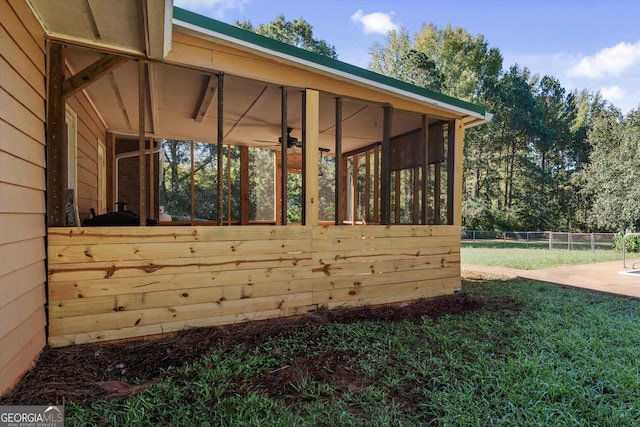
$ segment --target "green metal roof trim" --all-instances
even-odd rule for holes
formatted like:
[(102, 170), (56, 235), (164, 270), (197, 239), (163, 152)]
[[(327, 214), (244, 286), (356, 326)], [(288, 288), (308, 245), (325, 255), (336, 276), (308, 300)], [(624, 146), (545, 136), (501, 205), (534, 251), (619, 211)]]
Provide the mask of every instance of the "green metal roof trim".
[(273, 51), (287, 55), (357, 77), (424, 97), (481, 115), (486, 117), (486, 111), (485, 107), (455, 98), (365, 69), (337, 60), (260, 35), (253, 32), (176, 7), (174, 7), (174, 19), (208, 30), (215, 32)]

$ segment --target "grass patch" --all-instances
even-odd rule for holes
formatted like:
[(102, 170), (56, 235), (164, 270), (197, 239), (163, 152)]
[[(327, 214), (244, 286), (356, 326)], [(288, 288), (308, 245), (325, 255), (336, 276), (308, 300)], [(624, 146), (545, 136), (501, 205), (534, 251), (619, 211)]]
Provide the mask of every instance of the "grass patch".
[(622, 261), (622, 254), (609, 250), (579, 251), (512, 248), (508, 249), (461, 247), (461, 260), (462, 264), (476, 265), (497, 266), (529, 270), (557, 267), (565, 265), (578, 265), (609, 261)]
[(463, 292), (485, 302), (482, 308), (458, 314), (402, 320), (361, 320), (350, 322), (308, 322), (253, 343), (213, 348), (205, 355), (185, 365), (165, 369), (158, 381), (130, 397), (81, 403), (66, 402), (67, 425), (278, 426), (414, 426), (431, 425), (463, 426), (564, 425), (638, 425), (640, 421), (640, 373), (638, 366), (640, 343), (640, 305), (634, 299), (597, 294), (521, 280), (503, 281), (464, 281)]

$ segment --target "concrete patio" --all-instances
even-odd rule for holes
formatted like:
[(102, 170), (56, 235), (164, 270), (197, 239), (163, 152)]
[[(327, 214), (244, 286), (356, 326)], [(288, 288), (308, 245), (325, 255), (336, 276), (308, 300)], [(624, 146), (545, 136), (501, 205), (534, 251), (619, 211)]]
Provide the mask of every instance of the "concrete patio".
[(603, 292), (640, 298), (640, 272), (632, 273), (630, 259), (627, 259), (627, 269), (624, 269), (622, 261), (616, 261), (574, 266), (566, 266), (537, 270), (523, 270), (508, 268), (488, 266), (462, 265), (463, 277), (465, 272), (480, 273), (509, 279), (514, 278), (519, 278), (539, 281), (587, 289)]

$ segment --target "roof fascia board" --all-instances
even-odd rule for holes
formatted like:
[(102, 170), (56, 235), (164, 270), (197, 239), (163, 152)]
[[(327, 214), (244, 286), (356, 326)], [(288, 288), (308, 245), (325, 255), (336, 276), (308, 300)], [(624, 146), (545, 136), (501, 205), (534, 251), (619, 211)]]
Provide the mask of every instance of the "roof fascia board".
[(481, 120), (486, 120), (486, 111), (484, 107), (451, 97), (386, 76), (302, 49), (260, 35), (174, 6), (174, 25), (188, 30), (192, 35), (201, 37), (205, 35), (238, 46), (302, 65), (306, 67), (332, 75), (337, 76), (388, 92), (463, 115), (469, 115)]

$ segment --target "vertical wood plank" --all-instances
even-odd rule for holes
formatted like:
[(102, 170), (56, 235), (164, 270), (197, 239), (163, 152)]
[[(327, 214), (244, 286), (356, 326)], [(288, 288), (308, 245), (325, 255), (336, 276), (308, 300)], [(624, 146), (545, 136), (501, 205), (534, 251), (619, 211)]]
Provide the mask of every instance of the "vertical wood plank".
[(245, 225), (249, 224), (249, 147), (245, 146), (240, 146), (240, 221), (241, 225)]
[(424, 147), (424, 154), (421, 160), (422, 175), (421, 188), (422, 193), (421, 204), (421, 224), (428, 224), (428, 170), (429, 166), (428, 161), (428, 115), (422, 115), (422, 125), (420, 138), (420, 142)]
[(374, 181), (373, 210), (373, 214), (374, 222), (381, 222), (380, 215), (380, 146), (376, 146), (374, 149)]
[(149, 143), (150, 148), (149, 157), (149, 212), (148, 216), (152, 219), (157, 219), (157, 211), (155, 208), (155, 169), (154, 161), (155, 159), (154, 149), (155, 145), (155, 141), (152, 136)]
[(106, 145), (106, 172), (107, 188), (111, 190), (106, 191), (106, 204), (107, 202), (106, 212), (112, 212), (115, 205), (115, 180), (114, 176), (115, 164), (115, 135), (108, 131), (105, 143)]
[(454, 121), (454, 166), (453, 197), (454, 201), (453, 206), (453, 219), (452, 224), (456, 226), (462, 226), (462, 204), (463, 158), (464, 124), (462, 120), (459, 119)]
[(381, 153), (381, 219), (381, 223), (386, 225), (390, 223), (390, 211), (391, 207), (390, 188), (390, 137), (392, 122), (393, 108), (389, 106), (384, 107), (383, 134)]
[(319, 219), (318, 203), (319, 197), (319, 161), (318, 157), (319, 143), (319, 91), (306, 89), (304, 98), (305, 106), (304, 110), (305, 128), (305, 135), (303, 152), (304, 156), (303, 163), (304, 167), (303, 174), (305, 178), (304, 187), (304, 207), (304, 225), (318, 225)]
[[(220, 227), (223, 223), (222, 219), (223, 213), (223, 161), (222, 161), (224, 137), (223, 127), (224, 123), (224, 73), (219, 73), (217, 77), (218, 78), (217, 119), (217, 198), (216, 202), (217, 212), (217, 223)], [(192, 224), (195, 217), (192, 214)]]
[(358, 177), (359, 157), (357, 153), (352, 156), (352, 175), (353, 189), (352, 212), (352, 218), (354, 225), (358, 219), (357, 217), (358, 199), (359, 191), (360, 191), (358, 183)]
[(64, 226), (66, 218), (65, 201), (65, 191), (67, 183), (67, 145), (65, 139), (65, 108), (62, 96), (62, 88), (64, 77), (64, 62), (62, 45), (54, 42), (49, 42), (49, 66), (47, 104), (47, 198), (48, 226)]
[(368, 150), (365, 155), (365, 187), (364, 191), (365, 207), (365, 219), (367, 222), (371, 222), (371, 199), (370, 201), (371, 195), (371, 150)]
[(447, 125), (447, 205), (446, 209), (447, 213), (447, 225), (454, 225), (454, 215), (455, 195), (456, 191), (455, 186), (455, 173), (456, 175), (455, 167), (457, 162), (456, 157), (455, 136), (456, 132), (455, 125), (455, 121), (449, 121)]
[(283, 225), (287, 225), (287, 202), (288, 196), (287, 192), (288, 174), (287, 165), (288, 143), (287, 120), (287, 88), (283, 86), (281, 89), (281, 163), (281, 189), (280, 194), (281, 216), (280, 223)]
[(342, 225), (343, 216), (342, 195), (346, 189), (346, 186), (342, 176), (343, 163), (342, 148), (342, 98), (338, 97), (335, 100), (335, 127), (336, 131), (335, 138), (335, 225)]
[(145, 226), (147, 217), (147, 205), (146, 201), (147, 197), (146, 187), (146, 161), (145, 146), (146, 142), (145, 137), (145, 111), (146, 89), (146, 63), (142, 60), (138, 60), (138, 93), (139, 115), (138, 133), (139, 139), (139, 217), (141, 226)]

